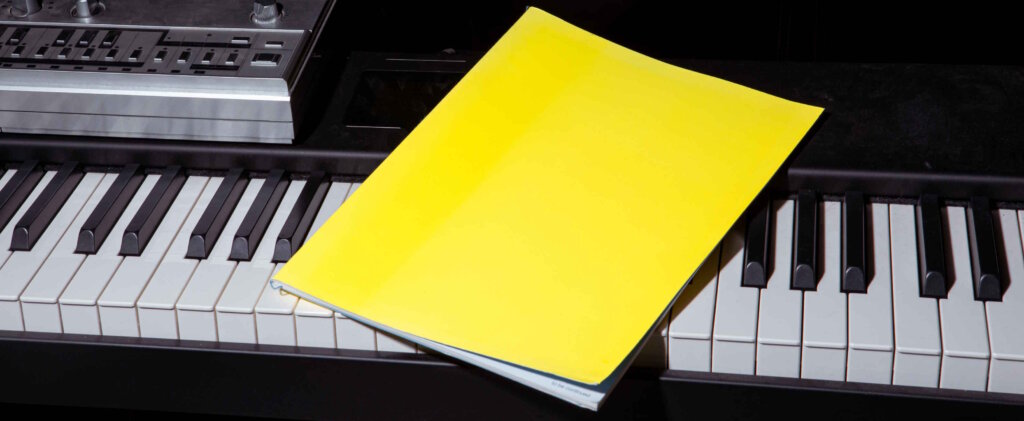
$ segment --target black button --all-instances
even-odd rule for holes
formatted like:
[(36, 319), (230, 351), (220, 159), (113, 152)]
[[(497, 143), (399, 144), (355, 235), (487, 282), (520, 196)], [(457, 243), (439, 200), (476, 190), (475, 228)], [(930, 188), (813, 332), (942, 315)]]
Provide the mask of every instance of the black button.
[(108, 61), (112, 61), (116, 58), (118, 51), (117, 49), (112, 49), (110, 50), (109, 50), (104, 59)]
[(165, 59), (167, 55), (167, 51), (166, 50), (162, 50), (157, 52), (154, 58), (154, 62), (161, 62)]
[(202, 64), (211, 64), (214, 56), (214, 52), (209, 52), (205, 53), (203, 58), (202, 60)]
[(81, 57), (82, 60), (91, 60), (95, 52), (95, 49), (91, 48), (87, 48), (84, 52)]
[(21, 57), (21, 56), (24, 50), (24, 46), (18, 46), (13, 49), (11, 53), (11, 57), (16, 57), (14, 58)]
[(105, 36), (101, 42), (101, 48), (110, 48), (115, 44), (119, 37), (121, 33), (120, 31), (109, 31)]
[(44, 46), (38, 48), (35, 54), (34, 53), (35, 58), (43, 58), (47, 52), (48, 51), (48, 47)]
[(228, 57), (225, 62), (226, 65), (234, 65), (236, 62), (238, 58), (238, 54), (236, 53), (232, 53), (228, 55)]
[(189, 59), (190, 59), (191, 53), (188, 51), (182, 51), (177, 59), (177, 63), (183, 64), (188, 63)]
[(67, 30), (62, 30), (52, 44), (55, 46), (61, 47), (66, 45), (74, 34), (74, 30), (66, 29)]
[(96, 36), (98, 31), (94, 30), (84, 31), (77, 44), (78, 47), (88, 47)]
[(71, 48), (64, 48), (58, 53), (58, 58), (63, 59), (67, 59), (71, 53)]
[(132, 51), (132, 52), (129, 56), (129, 61), (138, 61), (139, 58), (141, 54), (142, 50), (137, 49), (137, 50)]

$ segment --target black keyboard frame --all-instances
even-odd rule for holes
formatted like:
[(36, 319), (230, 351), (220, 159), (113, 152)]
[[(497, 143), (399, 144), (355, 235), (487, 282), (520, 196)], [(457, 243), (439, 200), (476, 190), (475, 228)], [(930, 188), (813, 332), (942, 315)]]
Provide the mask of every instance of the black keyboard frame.
[(756, 415), (762, 411), (784, 410), (799, 399), (807, 412), (832, 406), (847, 408), (845, 416), (884, 416), (892, 406), (922, 414), (1010, 416), (1024, 409), (1024, 395), (1016, 395), (826, 381), (775, 378), (634, 368), (629, 370), (599, 413), (583, 410), (477, 368), (461, 366), (431, 355), (295, 347), (0, 331), (0, 372), (5, 374), (0, 386), (0, 401), (16, 403), (286, 418), (345, 419), (477, 419), (501, 418), (600, 419), (688, 417), (702, 413), (726, 419)]

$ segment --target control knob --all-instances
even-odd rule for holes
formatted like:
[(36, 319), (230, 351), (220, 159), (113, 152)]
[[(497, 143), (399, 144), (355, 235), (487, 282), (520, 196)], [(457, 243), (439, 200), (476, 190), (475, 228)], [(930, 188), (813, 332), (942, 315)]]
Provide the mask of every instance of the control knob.
[(278, 20), (282, 14), (282, 7), (278, 4), (277, 0), (254, 0), (252, 19), (254, 22), (262, 24), (272, 23)]
[(13, 0), (11, 7), (11, 13), (18, 17), (22, 17), (30, 15), (37, 12), (41, 9), (41, 0)]

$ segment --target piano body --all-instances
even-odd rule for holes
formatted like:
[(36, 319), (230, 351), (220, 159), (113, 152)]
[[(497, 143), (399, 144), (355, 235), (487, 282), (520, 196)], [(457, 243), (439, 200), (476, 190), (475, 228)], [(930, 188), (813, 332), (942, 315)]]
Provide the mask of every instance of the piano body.
[(0, 13), (0, 311), (0, 400), (11, 403), (307, 418), (418, 418), (678, 416), (793, 412), (792, 405), (845, 408), (847, 417), (878, 415), (889, 406), (953, 415), (1003, 416), (1019, 411), (1024, 395), (1024, 158), (1015, 142), (1024, 94), (1024, 69), (1005, 67), (877, 64), (821, 64), (684, 60), (677, 64), (799, 101), (825, 106), (828, 113), (710, 257), (601, 412), (589, 413), (476, 369), (464, 367), (268, 287), (268, 279), (474, 63), (479, 54), (359, 52), (375, 46), (356, 42), (360, 17), (329, 1), (93, 2), (14, 1)]

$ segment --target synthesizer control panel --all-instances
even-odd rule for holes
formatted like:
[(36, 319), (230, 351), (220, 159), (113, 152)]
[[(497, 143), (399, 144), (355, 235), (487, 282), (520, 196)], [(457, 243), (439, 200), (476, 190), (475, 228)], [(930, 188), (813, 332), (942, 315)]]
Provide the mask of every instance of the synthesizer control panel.
[(215, 1), (79, 0), (0, 0), (0, 130), (5, 132), (274, 143), (291, 143), (303, 94), (299, 89), (309, 56), (334, 2), (330, 0), (221, 0)]

